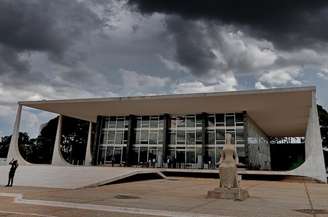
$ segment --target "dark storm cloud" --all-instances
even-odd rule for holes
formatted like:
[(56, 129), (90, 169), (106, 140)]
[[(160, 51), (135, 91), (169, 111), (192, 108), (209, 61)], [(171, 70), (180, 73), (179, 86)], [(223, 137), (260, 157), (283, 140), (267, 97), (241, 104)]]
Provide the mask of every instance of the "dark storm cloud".
[(186, 66), (190, 69), (192, 74), (196, 75), (200, 75), (204, 73), (208, 73), (214, 66), (216, 58), (214, 54), (211, 50), (211, 46), (208, 42), (206, 34), (206, 29), (201, 28), (197, 23), (185, 21), (179, 17), (175, 16), (171, 16), (166, 19), (167, 30), (172, 34), (176, 44), (176, 54), (175, 58), (181, 65)]
[(221, 1), (209, 0), (180, 0), (176, 1), (164, 0), (128, 0), (129, 4), (145, 14), (157, 12), (167, 14), (179, 15), (185, 18), (196, 20), (203, 19), (217, 20), (226, 24), (230, 24), (239, 26), (254, 36), (267, 39), (273, 42), (279, 49), (291, 49), (308, 46), (320, 47), (321, 43), (328, 43), (328, 28), (324, 27), (328, 25), (328, 0), (315, 0), (311, 1), (307, 0), (270, 0), (266, 1), (260, 0), (253, 0), (249, 1), (241, 0), (225, 0)]
[[(4, 68), (5, 66), (12, 69), (16, 72), (22, 71), (23, 69), (27, 70), (26, 63), (21, 61), (18, 57), (21, 52), (37, 51), (46, 52), (55, 60), (63, 60), (65, 52), (80, 38), (86, 33), (90, 32), (100, 27), (103, 23), (98, 17), (85, 3), (72, 0), (56, 0), (52, 1), (48, 0), (14, 0), (2, 0), (0, 3), (0, 50), (1, 54), (0, 59), (0, 67)], [(3, 52), (4, 49), (10, 52)]]
[(30, 67), (29, 66), (28, 62), (20, 59), (19, 55), (15, 49), (9, 47), (3, 46), (0, 43), (0, 75), (2, 71), (3, 72), (14, 71), (19, 73), (28, 71)]

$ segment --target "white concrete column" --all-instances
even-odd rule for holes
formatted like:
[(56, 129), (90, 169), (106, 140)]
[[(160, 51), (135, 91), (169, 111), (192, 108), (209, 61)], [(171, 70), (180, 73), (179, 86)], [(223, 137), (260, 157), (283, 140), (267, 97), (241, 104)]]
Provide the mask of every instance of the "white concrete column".
[(62, 119), (62, 115), (59, 115), (58, 120), (57, 129), (56, 134), (54, 147), (53, 151), (52, 162), (51, 164), (57, 166), (67, 166), (71, 165), (64, 159), (61, 153), (60, 147), (61, 141), (61, 137)]
[(85, 158), (85, 162), (83, 163), (87, 166), (91, 165), (92, 158), (91, 151), (91, 141), (92, 127), (92, 123), (90, 120), (89, 125), (88, 135), (87, 144)]
[(19, 151), (18, 140), (19, 142), (19, 130), (20, 122), (21, 118), (22, 106), (21, 104), (18, 104), (17, 112), (15, 121), (12, 135), (7, 156), (7, 163), (9, 163), (13, 158), (18, 161), (18, 164), (23, 165), (29, 165), (30, 163), (25, 160), (21, 155)]
[(320, 131), (320, 127), (318, 113), (317, 108), (315, 91), (313, 91), (312, 96), (312, 107), (311, 105), (308, 121), (305, 138), (305, 162), (299, 167), (291, 171), (292, 175), (297, 175), (311, 177), (322, 182), (327, 183), (327, 179), (324, 160), (322, 145), (322, 141)]

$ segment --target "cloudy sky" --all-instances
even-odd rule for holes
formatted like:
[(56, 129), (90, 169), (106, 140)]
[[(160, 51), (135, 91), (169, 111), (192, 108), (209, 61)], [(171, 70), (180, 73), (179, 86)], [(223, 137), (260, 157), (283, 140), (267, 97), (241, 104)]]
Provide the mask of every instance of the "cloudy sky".
[[(240, 0), (181, 0), (177, 1), (159, 0), (31, 0), (0, 0), (0, 137), (11, 133), (18, 101), (29, 100), (78, 98), (204, 92), (316, 85), (318, 102), (328, 108), (328, 1), (288, 0), (252, 0), (248, 1)], [(24, 109), (21, 129), (28, 132), (33, 136), (37, 135), (40, 125), (55, 115), (30, 109)]]

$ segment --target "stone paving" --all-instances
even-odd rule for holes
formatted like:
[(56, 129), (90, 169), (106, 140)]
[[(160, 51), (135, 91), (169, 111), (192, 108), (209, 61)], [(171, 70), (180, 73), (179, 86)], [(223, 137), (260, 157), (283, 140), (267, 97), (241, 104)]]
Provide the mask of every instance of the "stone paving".
[[(207, 191), (217, 187), (218, 180), (214, 179), (172, 177), (168, 179), (163, 179), (133, 182), (79, 189), (67, 189), (26, 187), (0, 188), (0, 195), (6, 193), (14, 193), (23, 195), (22, 203), (17, 202), (13, 197), (0, 196), (0, 216), (44, 216), (48, 217), (101, 216), (181, 216), (242, 216), (246, 217), (255, 216), (300, 216), (309, 217), (313, 216), (318, 217), (328, 216), (328, 185), (324, 184), (296, 182), (257, 181), (245, 180), (242, 181), (242, 187), (247, 189), (250, 194), (250, 198), (242, 202), (236, 201), (217, 199), (207, 199), (206, 196)], [(315, 210), (321, 210), (321, 213), (307, 214), (296, 210), (304, 210), (302, 209)]]

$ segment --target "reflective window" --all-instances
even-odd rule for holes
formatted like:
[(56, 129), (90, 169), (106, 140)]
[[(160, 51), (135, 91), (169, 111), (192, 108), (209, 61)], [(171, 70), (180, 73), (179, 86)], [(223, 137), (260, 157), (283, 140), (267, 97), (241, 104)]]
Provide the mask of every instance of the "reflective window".
[(149, 126), (149, 117), (148, 116), (144, 116), (143, 118), (142, 116), (142, 123), (141, 127), (144, 128), (148, 128)]
[(216, 129), (216, 140), (219, 141), (224, 141), (225, 139), (225, 129)]
[(136, 123), (137, 121), (136, 126), (136, 128), (141, 128), (141, 126), (142, 118), (140, 117), (138, 117)]
[(148, 154), (147, 151), (147, 147), (140, 147), (139, 154), (139, 162), (144, 163), (144, 162), (148, 162), (147, 158)]
[(116, 134), (115, 140), (115, 144), (123, 144), (124, 143), (123, 138), (124, 138), (123, 135), (123, 131), (117, 131)]
[(208, 115), (208, 129), (207, 127), (208, 142), (206, 148), (207, 155), (209, 156), (209, 159), (205, 159), (205, 164), (207, 160), (210, 167), (216, 167), (219, 160), (220, 160), (219, 155), (220, 157), (219, 149), (222, 149), (225, 143), (225, 134), (229, 132), (232, 136), (232, 143), (236, 145), (236, 150), (238, 150), (238, 155), (241, 157), (245, 157), (244, 146), (244, 126), (243, 119), (244, 113), (225, 113), (223, 114), (218, 114)]
[(195, 115), (189, 114), (191, 115), (180, 116), (182, 115), (176, 116), (171, 116), (170, 135), (170, 139), (168, 151), (168, 155), (171, 160), (176, 162), (176, 167), (187, 168), (189, 167), (196, 168), (199, 162), (198, 159), (201, 159), (202, 129), (202, 115)]
[(171, 119), (171, 124), (170, 128), (171, 128), (175, 129), (177, 125), (176, 123), (176, 119), (174, 118)]
[[(206, 155), (208, 159), (203, 159), (205, 163), (210, 161), (213, 167), (217, 166), (220, 154), (219, 150), (223, 148), (225, 141), (225, 133), (231, 133), (232, 137), (232, 143), (236, 144), (236, 149), (241, 157), (245, 156), (244, 145), (244, 113), (224, 113), (220, 114), (207, 114), (207, 123), (203, 122), (205, 116), (201, 114), (170, 115), (169, 126), (169, 136), (167, 139), (169, 144), (168, 151), (168, 156), (173, 160), (174, 158), (180, 167), (190, 167), (197, 168), (202, 159), (202, 144), (204, 139), (202, 129), (203, 123), (207, 125), (207, 134)], [(161, 165), (162, 161), (162, 156), (164, 116), (137, 116), (135, 128), (135, 142), (132, 148), (132, 157), (136, 163), (150, 163), (149, 160), (156, 161), (156, 165)], [(126, 147), (128, 136), (128, 117), (120, 116), (112, 116), (103, 118), (103, 128), (100, 137), (101, 141), (98, 152), (99, 159), (106, 163), (113, 159), (117, 162), (117, 158), (121, 155), (121, 162), (125, 159), (122, 154)]]
[(215, 144), (215, 131), (213, 130), (208, 130), (208, 144)]
[(164, 126), (164, 120), (162, 116), (160, 116), (159, 119), (159, 128), (163, 128)]
[(150, 122), (150, 128), (158, 128), (159, 124), (159, 118), (157, 117), (151, 117)]
[(195, 126), (195, 116), (190, 116), (188, 117), (187, 118), (187, 127), (191, 127), (194, 128)]
[(224, 114), (216, 114), (216, 123), (224, 123), (225, 119), (224, 121)]
[(163, 130), (162, 129), (158, 131), (158, 138), (157, 136), (158, 140), (158, 143), (156, 143), (162, 145), (163, 143)]
[(109, 117), (105, 117), (103, 120), (103, 127), (101, 133), (101, 141), (98, 148), (97, 160), (99, 164), (120, 164), (124, 163), (125, 159), (125, 152), (127, 144), (128, 127), (127, 125), (128, 121), (126, 117), (118, 116), (120, 117), (113, 116)]
[(163, 117), (159, 116), (140, 116), (136, 118), (137, 122), (135, 130), (136, 134), (136, 141), (134, 145), (133, 151), (134, 159), (136, 164), (143, 164), (143, 166), (162, 166), (162, 157), (163, 135), (163, 128), (164, 124)]
[(196, 157), (195, 159), (196, 155), (195, 157), (195, 151), (191, 149), (192, 150), (187, 150), (186, 153), (186, 162), (191, 163), (196, 163)]
[(208, 127), (214, 127), (215, 125), (215, 116), (211, 115), (209, 116), (208, 117)]
[(198, 114), (197, 116), (196, 114), (196, 127), (199, 128), (197, 127), (202, 127), (202, 115)]
[(170, 133), (170, 143), (172, 144), (176, 144), (176, 133), (177, 132), (173, 131), (171, 132)]
[(149, 134), (149, 144), (157, 144), (158, 143), (157, 139), (158, 135), (158, 132), (156, 131), (151, 131)]
[(109, 120), (110, 120), (108, 126), (110, 128), (116, 128), (116, 117), (110, 117)]
[(116, 128), (124, 128), (124, 119), (122, 118), (117, 118), (117, 123)]
[(196, 144), (202, 144), (202, 129), (196, 129)]
[(243, 127), (240, 127), (236, 128), (236, 137), (237, 141), (240, 140), (238, 141), (243, 140), (244, 140), (244, 128)]
[(140, 140), (142, 144), (148, 144), (148, 135), (149, 131), (147, 130), (141, 130), (141, 135), (140, 133), (141, 137), (140, 135)]
[(187, 132), (186, 136), (187, 136), (186, 144), (195, 144), (196, 140), (195, 142), (195, 132)]
[(108, 132), (108, 138), (109, 142), (107, 143), (114, 143), (115, 135), (115, 131), (112, 130)]
[(226, 115), (226, 126), (229, 126), (227, 127), (231, 126), (235, 126), (235, 122), (234, 117), (233, 115)]
[(243, 117), (244, 117), (243, 113), (236, 113), (236, 122), (243, 122)]
[(185, 120), (184, 116), (180, 116), (176, 118), (177, 123), (177, 127), (185, 127)]
[(185, 140), (185, 131), (183, 130), (178, 130), (177, 133), (177, 143), (180, 144), (185, 144), (186, 143)]

